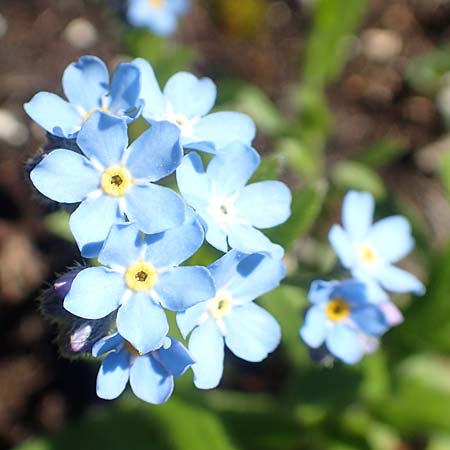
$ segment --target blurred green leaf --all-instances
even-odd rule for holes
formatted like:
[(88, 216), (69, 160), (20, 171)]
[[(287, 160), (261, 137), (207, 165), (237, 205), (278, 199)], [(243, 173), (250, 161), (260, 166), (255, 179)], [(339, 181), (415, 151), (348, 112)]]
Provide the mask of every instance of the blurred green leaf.
[(45, 216), (45, 224), (48, 230), (57, 236), (70, 242), (74, 242), (74, 238), (72, 234), (70, 229), (69, 222), (70, 214), (64, 210), (60, 210)]
[(450, 433), (446, 433), (448, 434), (437, 434), (431, 437), (430, 441), (427, 446), (426, 450), (449, 450), (450, 448)]
[(440, 160), (440, 175), (441, 181), (446, 191), (448, 199), (450, 199), (450, 152), (449, 152), (442, 154)]
[(262, 181), (278, 179), (279, 177), (281, 166), (279, 158), (273, 156), (269, 156), (271, 157), (266, 157), (262, 158), (259, 166), (257, 170), (248, 183), (253, 183)]
[(402, 142), (398, 140), (385, 139), (377, 142), (371, 145), (358, 155), (357, 159), (360, 163), (376, 168), (386, 165), (400, 158), (406, 153), (407, 149), (406, 145)]

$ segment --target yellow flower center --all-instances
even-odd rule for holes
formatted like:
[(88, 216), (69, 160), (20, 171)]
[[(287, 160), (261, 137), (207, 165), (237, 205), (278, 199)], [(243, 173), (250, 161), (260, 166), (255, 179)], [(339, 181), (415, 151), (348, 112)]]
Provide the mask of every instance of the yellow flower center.
[(208, 311), (211, 316), (216, 319), (221, 318), (229, 314), (231, 310), (232, 306), (232, 301), (230, 297), (224, 295), (220, 295), (210, 300), (208, 307)]
[(125, 341), (124, 344), (125, 349), (131, 354), (137, 356), (141, 356), (144, 354), (140, 352), (128, 341)]
[(85, 122), (91, 117), (94, 112), (99, 111), (107, 113), (112, 114), (112, 111), (109, 109), (105, 107), (100, 107), (102, 108), (94, 108), (92, 109), (84, 115), (83, 120), (83, 122)]
[(370, 246), (366, 244), (360, 246), (359, 251), (361, 261), (365, 264), (369, 265), (373, 265), (377, 260), (377, 256), (374, 250), (371, 246)]
[(128, 191), (132, 184), (132, 178), (130, 174), (126, 168), (119, 166), (115, 166), (107, 169), (103, 172), (101, 179), (101, 187), (104, 192), (109, 195), (119, 197), (117, 196), (122, 196)]
[(161, 9), (164, 5), (166, 0), (149, 0), (149, 1), (151, 8), (156, 9)]
[(340, 298), (335, 298), (330, 301), (326, 307), (326, 314), (329, 319), (334, 322), (341, 321), (347, 318), (350, 314), (350, 307), (348, 303), (344, 300)]
[(127, 269), (125, 273), (125, 279), (127, 286), (131, 289), (135, 291), (141, 292), (150, 290), (156, 282), (157, 276), (157, 272), (155, 268), (150, 264), (142, 261), (134, 264)]

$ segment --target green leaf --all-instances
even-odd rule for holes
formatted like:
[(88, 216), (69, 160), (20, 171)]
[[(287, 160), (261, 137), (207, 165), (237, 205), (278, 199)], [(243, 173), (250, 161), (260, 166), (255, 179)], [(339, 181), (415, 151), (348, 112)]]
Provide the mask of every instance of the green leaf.
[(443, 154), (442, 155), (440, 159), (440, 175), (441, 181), (446, 191), (447, 195), (447, 196), (450, 200), (450, 151)]
[(362, 152), (357, 158), (360, 163), (376, 168), (384, 166), (400, 158), (406, 153), (407, 149), (406, 144), (398, 140), (386, 139), (377, 142), (371, 145)]
[(60, 210), (45, 216), (45, 224), (48, 230), (57, 236), (70, 242), (74, 242), (74, 238), (71, 232), (69, 224), (70, 215), (66, 210)]

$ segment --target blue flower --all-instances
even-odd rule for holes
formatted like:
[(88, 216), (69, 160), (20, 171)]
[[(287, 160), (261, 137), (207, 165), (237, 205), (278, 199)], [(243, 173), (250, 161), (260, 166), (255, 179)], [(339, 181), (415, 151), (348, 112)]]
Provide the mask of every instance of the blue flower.
[(70, 221), (71, 230), (81, 250), (83, 257), (96, 257), (112, 225), (126, 220), (135, 221), (144, 233), (157, 233), (181, 224), (184, 220), (185, 206), (181, 197), (169, 188), (158, 186), (154, 182), (172, 173), (179, 164), (182, 157), (182, 150), (179, 143), (179, 130), (174, 126), (166, 122), (157, 124), (145, 132), (128, 148), (127, 126), (123, 120), (96, 111), (78, 134), (77, 143), (85, 155), (62, 149), (57, 149), (48, 154), (32, 171), (30, 175), (32, 182), (39, 191), (46, 196), (61, 203), (81, 203), (71, 216)]
[(222, 376), (224, 355), (224, 343), (238, 357), (251, 362), (258, 362), (263, 360), (278, 346), (281, 334), (279, 325), (271, 315), (251, 301), (276, 287), (285, 274), (285, 270), (281, 261), (273, 259), (267, 254), (257, 253), (249, 255), (233, 250), (208, 267), (215, 282), (215, 290), (208, 301), (200, 303), (177, 315), (177, 323), (184, 338), (193, 330), (189, 341), (189, 349), (196, 363), (193, 367), (195, 386), (204, 389), (209, 389), (218, 385)]
[(67, 101), (53, 93), (45, 92), (40, 92), (24, 105), (24, 109), (31, 118), (51, 134), (61, 137), (71, 138), (76, 135), (93, 112), (99, 110), (124, 119), (129, 123), (139, 116), (143, 106), (139, 99), (140, 85), (140, 73), (132, 63), (123, 63), (119, 65), (114, 75), (110, 87), (108, 71), (105, 65), (99, 58), (92, 56), (82, 56), (77, 63), (72, 63), (65, 69), (62, 80), (63, 88)]
[(84, 269), (76, 277), (64, 302), (64, 307), (70, 312), (78, 316), (89, 319), (99, 319), (118, 309), (117, 318), (117, 328), (120, 334), (140, 352), (145, 353), (155, 347), (168, 332), (168, 324), (163, 307), (176, 312), (182, 311), (213, 296), (214, 292), (214, 285), (208, 270), (203, 267), (176, 267), (191, 256), (203, 243), (203, 230), (192, 212), (186, 214), (186, 222), (181, 226), (162, 233), (143, 236), (136, 224), (126, 224), (113, 226), (97, 259), (103, 266)]
[(365, 353), (369, 351), (369, 343), (378, 342), (372, 338), (377, 338), (388, 330), (389, 324), (381, 307), (371, 302), (365, 284), (357, 280), (333, 281), (329, 282), (318, 280), (312, 283), (308, 296), (313, 305), (306, 313), (304, 323), (300, 330), (300, 335), (307, 345), (313, 348), (318, 348), (324, 344), (329, 352), (346, 363), (353, 364), (359, 361)]
[(238, 140), (246, 144), (250, 145), (255, 136), (256, 130), (253, 122), (247, 115), (236, 112), (216, 112), (208, 114), (214, 105), (216, 98), (216, 86), (210, 78), (198, 78), (188, 72), (180, 72), (170, 77), (162, 92), (159, 86), (152, 68), (148, 62), (139, 58), (132, 62), (141, 70), (141, 97), (146, 102), (142, 115), (148, 122), (153, 123), (163, 120), (169, 121), (177, 125), (181, 132), (181, 142), (184, 148), (192, 148), (213, 153), (233, 141)]
[(127, 20), (130, 24), (137, 27), (144, 27), (148, 28), (156, 34), (164, 36), (174, 33), (177, 27), (177, 23), (178, 17), (184, 15), (189, 9), (190, 5), (188, 0), (128, 0)]
[(422, 296), (425, 290), (423, 284), (412, 274), (393, 265), (408, 254), (414, 248), (414, 243), (409, 222), (402, 216), (393, 216), (382, 219), (373, 224), (374, 200), (370, 193), (351, 191), (344, 198), (342, 214), (343, 227), (334, 224), (329, 233), (329, 239), (343, 266), (351, 270), (353, 276), (370, 284), (373, 290), (381, 285), (385, 289), (395, 292), (412, 292)]
[(258, 228), (269, 228), (285, 222), (290, 214), (291, 193), (286, 185), (278, 181), (265, 181), (255, 183), (245, 186), (261, 161), (255, 150), (239, 142), (235, 142), (222, 150), (212, 159), (205, 173), (200, 156), (193, 151), (185, 156), (177, 171), (177, 179), (179, 190), (187, 202), (194, 208), (205, 224), (206, 230), (206, 240), (217, 249), (226, 252), (229, 246), (245, 253), (267, 251), (278, 257), (283, 256), (283, 249), (278, 245), (273, 244)]
[(182, 376), (194, 362), (186, 349), (180, 342), (173, 338), (166, 338), (153, 350), (146, 352), (140, 352), (129, 342), (117, 333), (97, 341), (92, 352), (93, 356), (97, 357), (108, 353), (101, 365), (97, 378), (97, 395), (101, 398), (109, 400), (117, 398), (125, 390), (128, 380), (135, 395), (144, 401), (155, 404), (165, 403), (170, 397), (174, 388), (174, 377)]

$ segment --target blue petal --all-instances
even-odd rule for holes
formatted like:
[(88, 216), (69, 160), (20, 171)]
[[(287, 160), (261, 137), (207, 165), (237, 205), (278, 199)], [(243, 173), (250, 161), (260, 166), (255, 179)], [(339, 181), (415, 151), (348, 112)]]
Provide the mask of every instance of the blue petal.
[(29, 102), (24, 104), (24, 109), (30, 117), (42, 127), (50, 133), (56, 136), (68, 138), (72, 138), (80, 129), (83, 123), (83, 119), (82, 114), (77, 108), (53, 93), (45, 92), (39, 92)]
[(169, 337), (171, 344), (170, 348), (161, 348), (154, 352), (155, 357), (170, 374), (176, 377), (183, 375), (194, 362), (188, 350), (177, 340)]
[(139, 97), (141, 85), (140, 84), (140, 72), (138, 68), (131, 63), (121, 63), (118, 66), (114, 74), (111, 85), (109, 109), (115, 114), (119, 115), (132, 110), (136, 107), (137, 101)]
[(36, 188), (43, 194), (48, 197), (59, 202), (66, 203), (74, 203), (79, 202), (86, 198), (87, 194), (98, 189), (100, 180), (100, 174), (85, 157), (70, 150), (56, 149), (43, 158), (41, 162), (31, 171), (30, 176), (31, 180)]
[(143, 232), (149, 234), (159, 233), (174, 227), (180, 226), (184, 221), (186, 208), (181, 197), (169, 188), (149, 183), (144, 185), (134, 185), (126, 195), (126, 213), (130, 221), (135, 221)]
[(208, 320), (193, 331), (189, 341), (189, 351), (196, 362), (192, 367), (194, 374), (194, 383), (197, 388), (204, 389), (210, 389), (216, 387), (219, 383), (221, 379), (223, 371), (224, 351), (224, 345), (223, 338), (214, 320)]
[[(194, 134), (198, 137), (197, 142), (209, 142), (213, 143), (216, 149), (221, 149), (227, 146), (234, 141), (239, 141), (246, 145), (250, 145), (254, 138), (256, 133), (256, 128), (254, 123), (250, 117), (244, 114), (237, 112), (217, 112), (208, 115), (200, 119), (194, 126)], [(194, 144), (192, 148), (196, 149), (199, 145)], [(197, 149), (206, 151), (202, 148)]]
[(308, 294), (308, 299), (314, 304), (322, 304), (327, 302), (331, 299), (332, 293), (335, 289), (338, 284), (339, 283), (335, 281), (331, 281), (315, 280), (311, 284)]
[(355, 330), (344, 324), (336, 323), (330, 330), (326, 340), (326, 344), (329, 351), (334, 355), (343, 361), (348, 364), (353, 364), (359, 361), (364, 354), (362, 341)]
[(358, 306), (352, 306), (351, 315), (352, 321), (356, 323), (360, 330), (367, 334), (374, 336), (380, 336), (388, 330), (389, 326), (383, 313), (377, 305), (365, 303)]
[(236, 207), (239, 211), (239, 216), (246, 220), (254, 226), (258, 228), (269, 228), (280, 224), (286, 221), (291, 213), (290, 207), (291, 201), (291, 195), (290, 191), (284, 183), (277, 181), (262, 181), (264, 182), (255, 183), (244, 187), (235, 204)]
[(233, 307), (229, 314), (224, 319), (226, 329), (225, 342), (228, 348), (237, 356), (247, 361), (254, 362), (259, 362), (266, 358), (279, 344), (281, 337), (281, 332), (280, 327), (276, 320), (265, 310), (254, 303), (249, 303), (245, 305)]
[(177, 183), (180, 191), (185, 200), (196, 209), (201, 208), (207, 208), (209, 204), (211, 193), (211, 182), (210, 180), (204, 171), (202, 161), (199, 155), (194, 152), (192, 152), (184, 157), (176, 172)]
[(365, 273), (358, 273), (361, 272), (357, 269), (353, 269), (352, 273), (354, 277), (364, 283), (366, 288), (366, 296), (368, 301), (372, 303), (378, 304), (383, 303), (389, 301), (389, 297), (388, 295), (379, 284), (378, 282), (369, 276)]
[(201, 302), (184, 311), (177, 313), (176, 319), (178, 327), (182, 335), (185, 339), (192, 329), (200, 323), (200, 319), (205, 312), (207, 311), (208, 307), (208, 302)]
[(117, 332), (110, 335), (104, 337), (95, 343), (92, 349), (92, 354), (95, 358), (103, 355), (115, 349), (124, 342), (124, 339)]
[(203, 229), (191, 210), (187, 208), (186, 213), (185, 222), (181, 226), (170, 229), (162, 233), (145, 236), (145, 243), (148, 245), (145, 259), (149, 261), (158, 269), (176, 266), (185, 261), (197, 251), (203, 243), (204, 237)]
[(172, 12), (165, 10), (167, 11), (153, 11), (153, 15), (148, 18), (148, 27), (156, 34), (163, 36), (167, 36), (174, 33), (177, 27), (177, 17)]
[(148, 120), (161, 116), (165, 110), (165, 105), (163, 96), (152, 67), (144, 58), (137, 58), (131, 62), (137, 67), (138, 67), (141, 73), (141, 89), (140, 96), (145, 102), (143, 113), (143, 116)]
[(200, 117), (206, 115), (213, 107), (216, 99), (217, 91), (214, 82), (208, 78), (203, 78), (199, 79), (190, 73), (184, 72), (179, 72), (172, 76), (168, 81), (164, 89), (164, 96), (166, 100), (172, 107), (174, 112), (185, 116), (190, 119), (196, 117)]
[(352, 242), (349, 236), (345, 230), (339, 225), (333, 225), (330, 230), (328, 237), (331, 245), (336, 253), (341, 263), (344, 267), (349, 268), (354, 264), (355, 260), (355, 250)]
[(153, 125), (150, 129), (146, 131), (131, 145), (127, 154), (127, 167), (135, 178), (145, 179), (151, 181), (156, 181), (169, 175), (177, 168), (181, 161), (183, 153), (179, 140), (180, 133), (178, 128), (174, 125), (168, 122), (160, 122)]
[(174, 12), (180, 15), (186, 14), (190, 7), (190, 4), (188, 0), (171, 0), (171, 1), (168, 5), (169, 8)]
[(128, 352), (122, 349), (121, 351), (112, 353), (107, 356), (102, 363), (97, 378), (97, 395), (101, 398), (109, 400), (116, 398), (124, 391), (128, 381), (130, 373), (130, 357)]
[(380, 304), (379, 307), (383, 313), (386, 320), (390, 327), (392, 327), (400, 324), (403, 322), (404, 318), (401, 312), (393, 302), (387, 301)]
[(342, 298), (350, 302), (359, 303), (368, 301), (367, 288), (365, 284), (360, 281), (352, 279), (348, 279), (350, 280), (345, 280), (337, 284), (335, 288), (331, 294), (331, 298)]
[(64, 308), (74, 315), (88, 319), (99, 319), (106, 316), (118, 308), (126, 288), (123, 276), (104, 267), (93, 267), (82, 270), (75, 278), (70, 290), (64, 301)]
[(351, 191), (346, 194), (343, 202), (342, 213), (342, 219), (343, 225), (352, 240), (363, 240), (372, 225), (374, 206), (374, 199), (370, 193), (364, 192)]
[(421, 281), (420, 281), (412, 274), (406, 271), (391, 265), (386, 265), (377, 269), (375, 276), (385, 289), (395, 292), (411, 292), (417, 295), (423, 295), (425, 292), (425, 288)]
[(161, 341), (166, 335), (169, 330), (168, 324), (164, 310), (150, 298), (147, 293), (133, 293), (132, 297), (123, 303), (118, 312), (117, 317), (117, 328), (119, 332), (126, 340), (130, 342), (135, 349), (142, 353), (146, 353), (158, 347)]
[(77, 137), (77, 143), (85, 155), (91, 159), (97, 161), (106, 168), (112, 166), (120, 164), (124, 151), (128, 144), (127, 126), (124, 120), (96, 110), (86, 122)]
[(366, 240), (376, 249), (376, 253), (383, 259), (388, 262), (395, 262), (406, 256), (414, 247), (414, 240), (411, 235), (411, 227), (407, 219), (401, 216), (391, 216), (383, 219), (375, 223), (370, 230)]
[(259, 165), (260, 159), (259, 155), (254, 149), (239, 142), (235, 142), (225, 148), (213, 158), (209, 164), (206, 172), (208, 176), (214, 183), (218, 194), (225, 196), (230, 196), (244, 187)]
[(174, 388), (174, 379), (160, 363), (150, 354), (135, 358), (130, 371), (130, 385), (135, 395), (139, 398), (147, 402), (154, 404), (161, 404), (167, 401), (170, 397)]
[(82, 106), (86, 114), (93, 109), (98, 108), (102, 106), (102, 97), (108, 93), (109, 81), (109, 76), (107, 68), (103, 62), (98, 58), (94, 56), (82, 56), (77, 63), (70, 64), (65, 70), (63, 76), (62, 81), (64, 93), (70, 102)]
[(111, 226), (124, 221), (124, 216), (120, 213), (117, 198), (111, 196), (103, 195), (96, 198), (89, 198), (82, 202), (70, 217), (70, 228), (79, 247), (82, 255), (87, 258), (96, 258), (110, 230)]
[(327, 318), (325, 313), (323, 309), (319, 306), (312, 306), (307, 312), (305, 316), (304, 322), (300, 330), (300, 335), (304, 342), (309, 346), (313, 348), (317, 348), (321, 346), (325, 340), (327, 333)]
[(121, 267), (126, 268), (139, 259), (140, 254), (143, 243), (139, 228), (134, 224), (128, 224), (113, 225), (109, 233), (98, 257), (99, 262), (105, 265)]
[(199, 215), (205, 228), (205, 238), (208, 243), (217, 249), (223, 252), (227, 252), (229, 247), (227, 241), (227, 235), (223, 229), (206, 213), (199, 211)]
[[(236, 277), (240, 280), (242, 278), (237, 271), (237, 267), (239, 263), (250, 255), (243, 253), (236, 250), (230, 250), (218, 260), (211, 264), (208, 268), (214, 280), (217, 289), (219, 290), (224, 288), (231, 281)], [(260, 255), (255, 255), (258, 257)]]
[(173, 311), (182, 311), (200, 302), (205, 301), (215, 296), (215, 289), (214, 284), (209, 272), (206, 268), (198, 266), (191, 266), (187, 267), (183, 266), (159, 274), (157, 283), (154, 289), (160, 299), (162, 305), (166, 308)]

